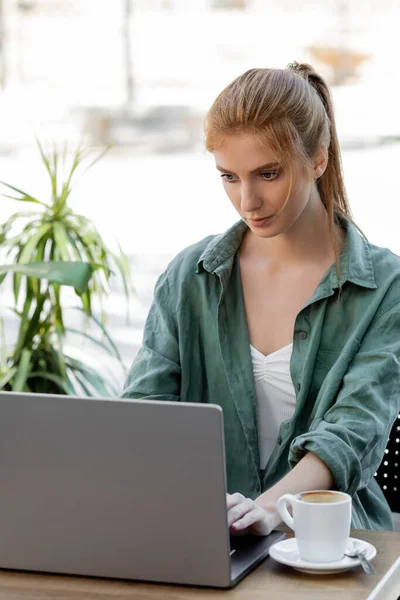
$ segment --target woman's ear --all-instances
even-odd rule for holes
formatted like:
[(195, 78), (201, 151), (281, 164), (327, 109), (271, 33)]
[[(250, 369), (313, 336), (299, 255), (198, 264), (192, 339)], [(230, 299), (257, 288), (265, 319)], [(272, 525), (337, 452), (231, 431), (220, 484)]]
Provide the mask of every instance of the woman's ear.
[(314, 179), (318, 179), (322, 176), (326, 169), (328, 162), (328, 152), (327, 148), (325, 144), (321, 144), (315, 156), (313, 167), (313, 175)]

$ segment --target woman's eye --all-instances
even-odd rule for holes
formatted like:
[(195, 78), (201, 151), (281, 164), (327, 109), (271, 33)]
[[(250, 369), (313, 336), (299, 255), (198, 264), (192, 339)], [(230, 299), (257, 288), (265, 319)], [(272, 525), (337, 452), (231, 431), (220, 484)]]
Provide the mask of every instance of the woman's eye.
[(278, 172), (262, 172), (264, 173), (260, 173), (261, 178), (268, 181), (275, 179), (279, 174)]
[[(259, 177), (263, 180), (266, 181), (271, 181), (277, 178), (279, 174), (278, 170), (273, 172), (265, 172), (259, 173)], [(224, 173), (220, 175), (222, 179), (230, 183), (235, 183), (238, 179), (236, 175), (228, 173)]]
[(231, 183), (235, 181), (235, 175), (231, 174), (222, 174), (221, 177), (226, 181)]

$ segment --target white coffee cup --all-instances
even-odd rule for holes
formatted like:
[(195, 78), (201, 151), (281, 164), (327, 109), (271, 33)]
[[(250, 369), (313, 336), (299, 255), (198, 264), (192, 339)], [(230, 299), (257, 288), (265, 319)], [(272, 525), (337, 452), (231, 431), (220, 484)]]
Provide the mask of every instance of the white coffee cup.
[[(283, 521), (294, 531), (300, 557), (307, 561), (322, 563), (341, 560), (344, 556), (350, 533), (352, 505), (351, 496), (342, 492), (331, 490), (311, 490), (294, 495), (286, 494), (279, 498), (277, 505), (277, 509)], [(292, 508), (293, 519), (288, 511), (288, 505)]]

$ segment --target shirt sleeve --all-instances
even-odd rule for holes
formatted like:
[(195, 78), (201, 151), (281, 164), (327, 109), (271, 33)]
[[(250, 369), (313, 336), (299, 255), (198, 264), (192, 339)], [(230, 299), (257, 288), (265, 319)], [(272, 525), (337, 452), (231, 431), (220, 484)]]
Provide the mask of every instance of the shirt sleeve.
[(176, 316), (176, 310), (168, 278), (168, 270), (161, 275), (156, 284), (154, 294), (154, 298), (145, 324), (142, 345), (130, 368), (122, 393), (120, 398), (145, 399), (150, 399), (168, 401), (180, 401), (180, 390), (181, 372), (179, 356), (178, 331)]
[(292, 441), (289, 452), (289, 464), (292, 468), (308, 451), (313, 452), (323, 460), (330, 470), (337, 488), (352, 495), (356, 492), (366, 487), (381, 463), (392, 426), (400, 410), (400, 301), (373, 321), (362, 342), (344, 378), (335, 403), (325, 414), (323, 418), (314, 422), (310, 431), (297, 437)]

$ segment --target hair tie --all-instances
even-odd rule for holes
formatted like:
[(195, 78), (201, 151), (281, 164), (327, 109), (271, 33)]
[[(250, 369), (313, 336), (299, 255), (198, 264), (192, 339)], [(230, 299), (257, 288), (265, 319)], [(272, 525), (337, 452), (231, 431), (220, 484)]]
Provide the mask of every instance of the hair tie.
[(295, 62), (289, 64), (289, 69), (296, 73), (300, 75), (302, 75), (302, 69), (300, 64), (296, 61), (293, 61)]

